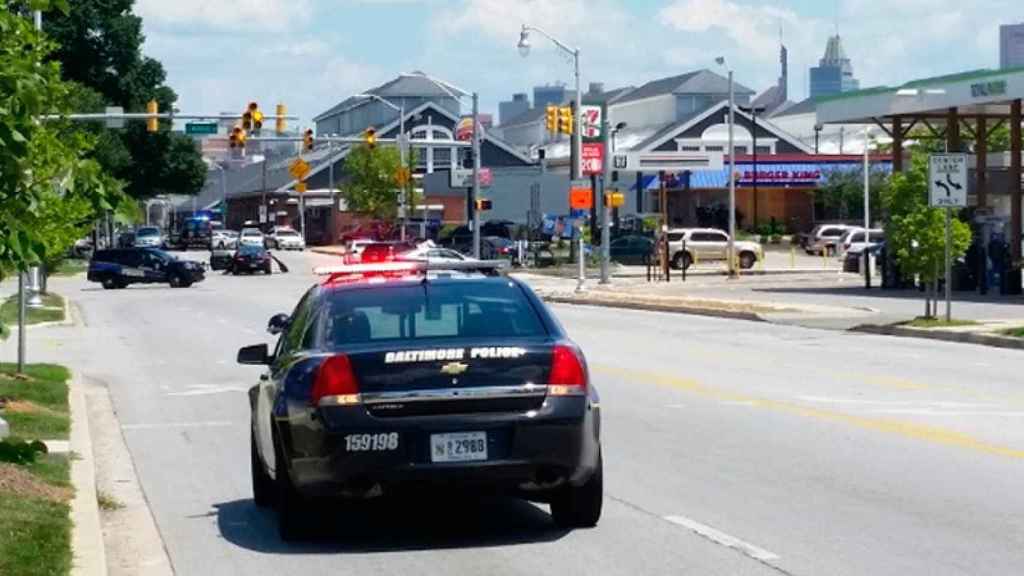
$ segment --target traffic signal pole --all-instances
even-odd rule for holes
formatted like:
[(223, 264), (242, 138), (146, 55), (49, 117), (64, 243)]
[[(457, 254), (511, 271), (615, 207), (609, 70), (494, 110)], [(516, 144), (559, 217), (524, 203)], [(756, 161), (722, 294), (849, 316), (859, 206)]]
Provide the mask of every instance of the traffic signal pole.
[(481, 164), (480, 151), (479, 101), (477, 92), (473, 92), (472, 97), (473, 121), (472, 141), (473, 159), (473, 180), (471, 204), (474, 206), (472, 223), (473, 235), (473, 250), (474, 258), (479, 259), (481, 255), (480, 244), (480, 235), (479, 210), (475, 209), (480, 193), (479, 173)]
[(609, 148), (610, 136), (612, 125), (608, 113), (609, 108), (606, 107), (604, 122), (602, 128), (603, 166), (600, 204), (601, 232), (600, 284), (607, 284), (611, 281), (609, 277), (610, 255), (610, 226), (609, 185), (611, 178), (611, 156)]

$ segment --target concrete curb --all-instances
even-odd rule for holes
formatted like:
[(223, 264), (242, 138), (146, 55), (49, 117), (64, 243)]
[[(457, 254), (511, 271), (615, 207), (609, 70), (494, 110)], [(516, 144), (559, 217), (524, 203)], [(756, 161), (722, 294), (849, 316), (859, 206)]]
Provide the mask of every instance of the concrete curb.
[(614, 308), (647, 311), (675, 313), (738, 320), (765, 322), (766, 320), (756, 313), (735, 311), (679, 304), (659, 303), (597, 298), (589, 297), (585, 295), (580, 297), (553, 295), (542, 295), (542, 299), (547, 302), (554, 303)]
[(103, 535), (97, 498), (95, 464), (84, 391), (77, 377), (73, 376), (69, 388), (69, 399), (72, 423), (70, 438), (70, 445), (72, 453), (71, 468), (71, 479), (76, 492), (71, 504), (71, 519), (73, 524), (72, 547), (74, 556), (71, 574), (75, 576), (107, 576), (107, 566)]
[(901, 326), (862, 325), (853, 328), (849, 331), (871, 334), (936, 340), (957, 343), (964, 343), (1009, 349), (1024, 350), (1024, 339), (998, 335), (972, 332), (957, 332), (933, 329), (910, 328)]

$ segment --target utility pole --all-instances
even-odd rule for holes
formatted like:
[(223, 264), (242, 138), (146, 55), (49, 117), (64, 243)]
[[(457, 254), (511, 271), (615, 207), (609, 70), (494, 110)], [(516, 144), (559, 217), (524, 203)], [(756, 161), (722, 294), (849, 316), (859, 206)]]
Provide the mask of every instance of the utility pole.
[(610, 208), (608, 204), (609, 183), (611, 182), (611, 152), (609, 147), (612, 124), (609, 117), (608, 106), (603, 113), (604, 121), (601, 127), (602, 131), (603, 162), (601, 181), (602, 181), (600, 202), (601, 234), (600, 284), (607, 284), (611, 281), (609, 277), (610, 257)]
[(471, 202), (473, 206), (473, 218), (472, 222), (473, 240), (473, 250), (474, 258), (479, 259), (481, 255), (480, 244), (480, 224), (479, 211), (477, 208), (477, 202), (480, 196), (479, 175), (481, 165), (480, 150), (481, 152), (480, 139), (479, 108), (478, 92), (473, 92), (472, 97), (473, 123), (472, 137), (473, 163), (473, 183), (471, 197)]

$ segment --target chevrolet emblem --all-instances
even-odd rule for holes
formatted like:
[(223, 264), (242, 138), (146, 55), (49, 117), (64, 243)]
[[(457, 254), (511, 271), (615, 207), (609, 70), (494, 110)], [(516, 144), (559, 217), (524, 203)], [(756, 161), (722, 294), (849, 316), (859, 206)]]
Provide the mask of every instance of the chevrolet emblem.
[(458, 362), (451, 362), (446, 364), (441, 367), (441, 372), (444, 374), (453, 376), (462, 374), (467, 370), (469, 366), (465, 364)]

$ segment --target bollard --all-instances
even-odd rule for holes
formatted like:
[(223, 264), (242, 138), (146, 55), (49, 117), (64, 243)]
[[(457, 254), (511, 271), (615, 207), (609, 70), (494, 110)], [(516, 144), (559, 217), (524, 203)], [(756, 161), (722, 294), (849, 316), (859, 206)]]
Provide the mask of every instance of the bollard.
[(791, 259), (790, 257), (791, 263), (791, 269), (795, 269), (795, 265), (796, 251), (795, 247), (791, 247), (790, 253)]
[(37, 265), (28, 269), (28, 284), (26, 288), (30, 295), (26, 305), (30, 308), (36, 309), (44, 307), (44, 303), (40, 295), (41, 293), (40, 269)]

